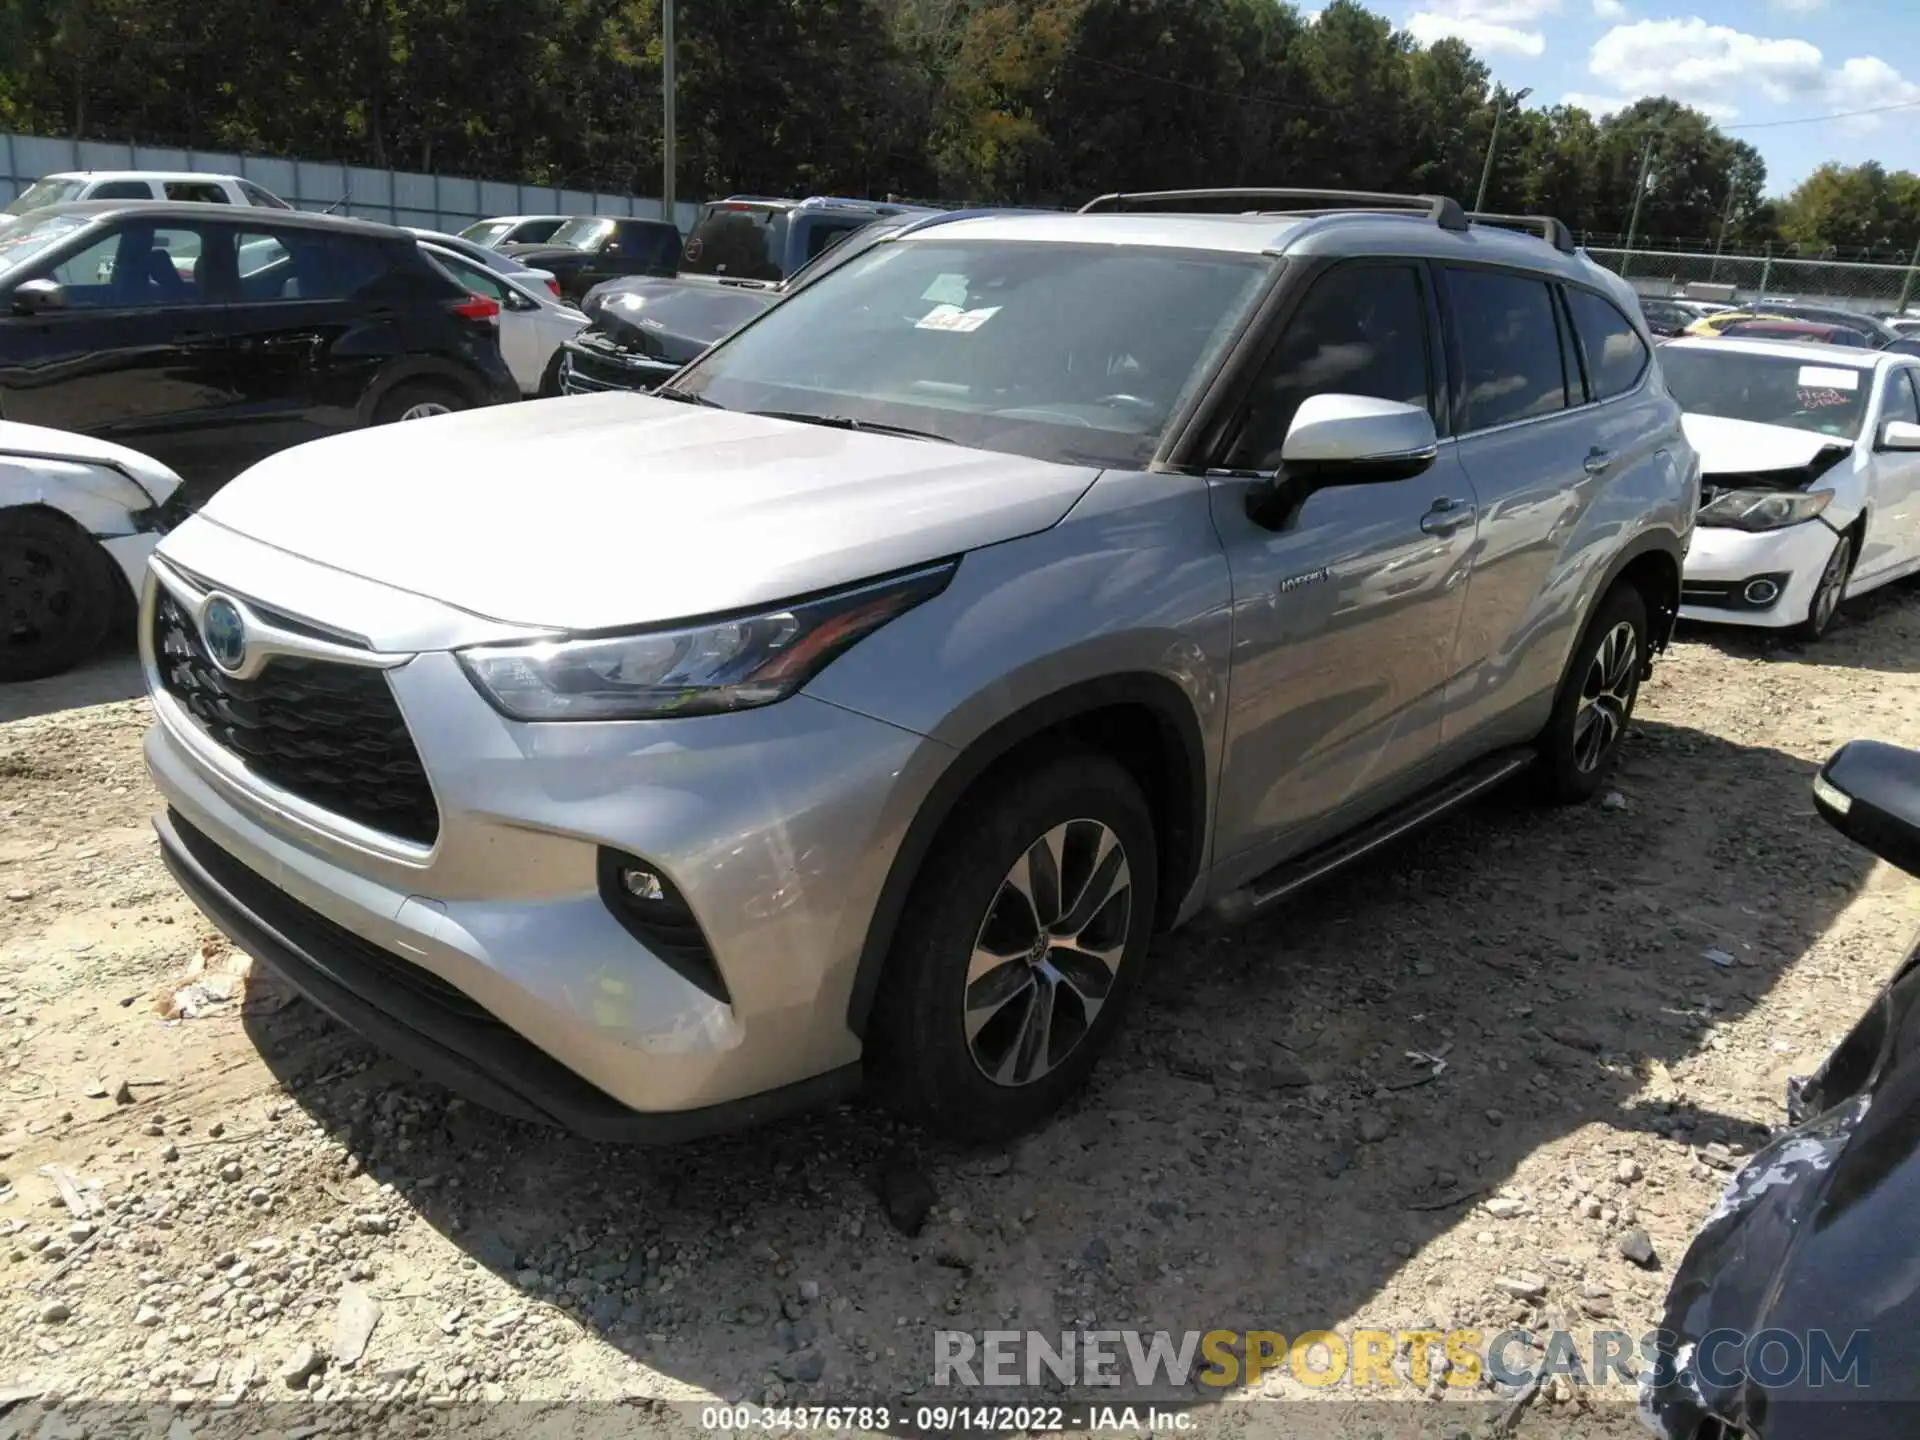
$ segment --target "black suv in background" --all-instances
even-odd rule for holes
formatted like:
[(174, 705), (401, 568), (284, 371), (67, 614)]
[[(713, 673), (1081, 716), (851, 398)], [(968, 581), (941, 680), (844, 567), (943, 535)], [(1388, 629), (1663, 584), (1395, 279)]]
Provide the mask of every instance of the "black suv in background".
[(412, 235), (391, 227), (337, 217), (198, 204), (85, 202), (44, 208), (0, 225), (0, 417), (98, 436), (149, 454), (183, 476), (196, 500), (270, 452), (340, 431), (515, 399), (519, 393), (498, 348), (498, 304), (473, 297), (420, 254)]
[(576, 216), (559, 226), (545, 243), (502, 243), (500, 250), (522, 264), (552, 273), (563, 297), (577, 304), (595, 285), (629, 276), (674, 276), (681, 262), (682, 247), (680, 231), (671, 221), (659, 219), (589, 216)]

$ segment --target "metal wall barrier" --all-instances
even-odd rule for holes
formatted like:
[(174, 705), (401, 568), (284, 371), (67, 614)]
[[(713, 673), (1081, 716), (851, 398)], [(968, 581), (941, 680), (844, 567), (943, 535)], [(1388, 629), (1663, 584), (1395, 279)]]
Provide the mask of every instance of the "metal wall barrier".
[[(660, 218), (664, 210), (658, 198), (571, 190), (525, 184), (228, 153), (29, 136), (0, 132), (0, 204), (10, 201), (45, 174), (82, 170), (167, 170), (240, 175), (302, 209), (318, 211), (337, 206), (336, 212), (388, 223), (454, 232), (482, 218), (516, 214), (592, 214)], [(691, 230), (698, 210), (697, 203), (680, 202), (674, 218), (683, 233)]]

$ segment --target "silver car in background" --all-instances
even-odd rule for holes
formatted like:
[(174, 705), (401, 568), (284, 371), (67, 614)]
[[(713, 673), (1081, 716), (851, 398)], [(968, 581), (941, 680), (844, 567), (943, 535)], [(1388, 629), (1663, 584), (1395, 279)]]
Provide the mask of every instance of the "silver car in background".
[(1105, 197), (1080, 214), (974, 217), (885, 240), (737, 331), (653, 395), (594, 395), (431, 420), (307, 445), (262, 462), (161, 543), (144, 600), (143, 652), (156, 713), (146, 758), (166, 805), (163, 854), (188, 894), (239, 943), (349, 1025), (482, 1103), (608, 1139), (673, 1140), (873, 1089), (908, 1114), (958, 1136), (998, 1136), (1038, 1122), (1084, 1082), (1148, 962), (1151, 936), (1211, 908), (1246, 916), (1512, 776), (1563, 802), (1596, 793), (1675, 616), (1699, 475), (1629, 289), (1578, 254), (1557, 221), (1468, 216), (1448, 199), (1269, 190)]

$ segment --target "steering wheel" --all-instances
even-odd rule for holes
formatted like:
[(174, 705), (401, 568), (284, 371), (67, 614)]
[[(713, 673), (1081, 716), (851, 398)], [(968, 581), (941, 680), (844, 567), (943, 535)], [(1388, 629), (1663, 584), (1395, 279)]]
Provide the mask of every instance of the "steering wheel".
[(1132, 408), (1150, 414), (1157, 413), (1161, 407), (1158, 401), (1128, 393), (1115, 393), (1097, 397), (1094, 403), (1115, 408)]

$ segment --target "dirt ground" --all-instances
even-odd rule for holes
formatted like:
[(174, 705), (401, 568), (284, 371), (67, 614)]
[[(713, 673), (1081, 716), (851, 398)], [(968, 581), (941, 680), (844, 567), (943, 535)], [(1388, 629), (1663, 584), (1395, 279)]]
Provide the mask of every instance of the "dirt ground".
[[(518, 1434), (594, 1400), (618, 1405), (619, 1427), (699, 1425), (687, 1398), (896, 1406), (959, 1398), (930, 1388), (934, 1330), (1479, 1328), (1648, 1330), (1686, 1241), (1737, 1164), (1782, 1118), (1785, 1080), (1816, 1065), (1899, 959), (1920, 915), (1920, 888), (1846, 843), (1814, 816), (1807, 785), (1818, 760), (1856, 735), (1920, 744), (1920, 594), (1908, 588), (1857, 603), (1817, 650), (1689, 633), (1657, 670), (1606, 804), (1554, 813), (1496, 797), (1244, 931), (1184, 933), (1159, 944), (1143, 1000), (1082, 1104), (1006, 1152), (952, 1151), (857, 1107), (668, 1152), (606, 1149), (468, 1108), (261, 982), (174, 889), (157, 856), (139, 742), (148, 718), (126, 655), (0, 702), (0, 1434), (82, 1434), (87, 1401), (152, 1404), (151, 1434), (194, 1434), (212, 1400), (268, 1401), (287, 1436), (380, 1423), (418, 1428), (445, 1407), (513, 1402)], [(1202, 1430), (1291, 1434), (1485, 1433), (1501, 1397), (1448, 1406), (1403, 1385), (1379, 1405), (1347, 1386), (1313, 1391), (1282, 1371), (1250, 1406), (1191, 1389), (1177, 1398)], [(1627, 1387), (1580, 1391), (1554, 1384), (1516, 1418), (1519, 1435), (1638, 1434)], [(918, 1236), (902, 1233), (878, 1193), (917, 1173), (938, 1199)], [(1652, 1243), (1648, 1269), (1624, 1257), (1637, 1229)]]

